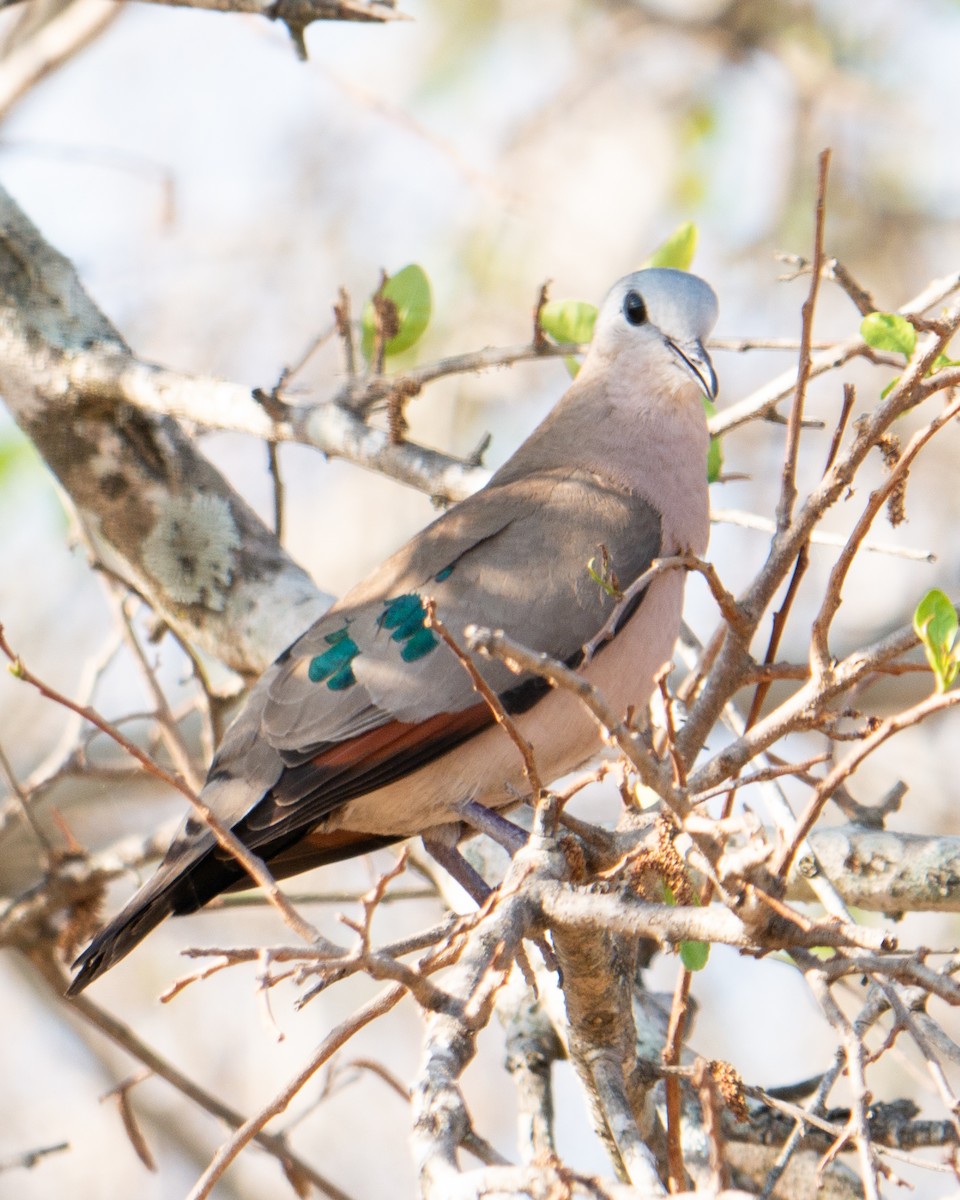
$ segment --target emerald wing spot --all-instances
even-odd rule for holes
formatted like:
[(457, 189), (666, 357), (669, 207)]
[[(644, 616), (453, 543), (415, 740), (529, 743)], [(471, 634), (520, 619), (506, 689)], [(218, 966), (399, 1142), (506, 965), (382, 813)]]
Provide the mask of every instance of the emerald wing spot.
[(431, 629), (422, 628), (407, 639), (401, 651), (401, 658), (407, 662), (413, 662), (425, 656), (438, 644), (438, 638)]
[(386, 601), (386, 607), (380, 619), (381, 625), (388, 629), (394, 629), (401, 625), (405, 624), (412, 619), (417, 620), (421, 626), (425, 615), (421, 599), (417, 594), (412, 593), (397, 597)]
[(357, 682), (351, 664), (347, 664), (327, 679), (327, 687), (331, 690), (335, 691), (344, 690)]
[(360, 650), (345, 628), (324, 636), (331, 648), (312, 658), (308, 667), (308, 678), (315, 683), (326, 682), (330, 690), (343, 690), (357, 681), (352, 668), (352, 661)]
[(428, 654), (440, 642), (434, 632), (425, 626), (425, 612), (421, 596), (411, 593), (390, 599), (380, 619), (381, 626), (391, 631), (391, 640), (401, 644), (400, 654), (403, 661), (414, 662)]

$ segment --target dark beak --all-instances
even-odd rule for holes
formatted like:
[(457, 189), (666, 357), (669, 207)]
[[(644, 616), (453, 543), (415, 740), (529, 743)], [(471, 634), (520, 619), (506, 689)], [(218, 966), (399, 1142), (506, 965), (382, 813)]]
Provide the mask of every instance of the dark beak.
[(681, 345), (668, 338), (668, 344), (680, 360), (695, 378), (704, 392), (712, 401), (718, 395), (718, 380), (710, 357), (699, 339)]

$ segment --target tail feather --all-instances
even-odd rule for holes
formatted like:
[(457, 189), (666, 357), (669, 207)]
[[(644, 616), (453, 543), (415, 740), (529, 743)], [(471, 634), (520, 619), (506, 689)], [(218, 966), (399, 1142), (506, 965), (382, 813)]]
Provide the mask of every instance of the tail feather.
[(79, 970), (66, 991), (68, 996), (75, 996), (128, 954), (158, 925), (174, 911), (174, 901), (169, 883), (160, 890), (148, 884), (101, 930), (72, 965)]
[[(246, 890), (254, 884), (232, 857), (214, 851), (189, 860), (185, 865), (175, 857), (161, 865), (159, 871), (95, 937), (74, 963), (77, 973), (67, 990), (67, 996), (75, 996), (126, 956), (158, 925), (169, 916), (194, 913), (223, 891)], [(299, 831), (271, 845), (267, 862), (275, 879), (282, 879), (309, 869), (356, 856), (397, 842), (397, 837), (357, 834), (346, 830), (324, 835), (315, 831), (303, 838)]]
[(196, 912), (227, 887), (245, 876), (243, 870), (233, 859), (220, 857), (201, 847), (194, 847), (184, 856), (175, 842), (156, 874), (132, 897), (124, 907), (94, 938), (72, 965), (79, 970), (67, 990), (67, 996), (76, 995), (127, 955), (158, 925), (169, 916)]

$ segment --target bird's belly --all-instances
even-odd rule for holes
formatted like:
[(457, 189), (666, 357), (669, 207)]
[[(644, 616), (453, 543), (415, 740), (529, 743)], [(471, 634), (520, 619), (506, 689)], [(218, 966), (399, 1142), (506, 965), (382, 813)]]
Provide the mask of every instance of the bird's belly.
[[(519, 750), (505, 730), (494, 724), (446, 754), (400, 780), (348, 802), (328, 819), (327, 830), (344, 829), (380, 835), (411, 836), (455, 818), (458, 807), (471, 799), (496, 808), (530, 794)], [(629, 705), (644, 709), (651, 692), (654, 675), (671, 656), (678, 631), (684, 573), (672, 570), (653, 581), (636, 613), (612, 643), (600, 651), (584, 672), (616, 715), (623, 718)], [(580, 700), (567, 691), (553, 689), (529, 711), (515, 718), (516, 729), (533, 747), (536, 766), (545, 785), (576, 768), (600, 750), (602, 743), (599, 727)]]

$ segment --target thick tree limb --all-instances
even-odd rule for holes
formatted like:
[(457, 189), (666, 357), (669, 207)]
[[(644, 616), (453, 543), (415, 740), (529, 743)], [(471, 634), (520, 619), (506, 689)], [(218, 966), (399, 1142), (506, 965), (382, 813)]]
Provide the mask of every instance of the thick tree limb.
[(243, 674), (258, 673), (331, 602), (284, 552), (274, 537), (172, 419), (143, 413), (125, 402), (121, 392), (104, 388), (100, 364), (110, 363), (119, 376), (135, 361), (118, 332), (87, 296), (69, 261), (49, 246), (9, 196), (0, 189), (0, 389), (15, 420), (33, 442), (69, 496), (100, 561), (144, 597), (183, 638), (209, 651)]
[[(313, 447), (327, 455), (347, 458), (357, 464), (444, 499), (460, 499), (478, 489), (490, 476), (486, 469), (410, 442), (392, 443), (388, 431), (369, 426), (346, 402), (357, 389), (348, 387), (332, 402), (306, 406), (283, 406), (277, 419), (273, 419), (248, 387), (234, 382), (177, 373), (128, 355), (92, 354), (79, 358), (71, 367), (71, 383), (93, 395), (130, 404), (143, 412), (189, 422), (205, 429), (232, 431), (275, 442), (295, 442)], [(385, 380), (373, 379), (369, 389), (384, 397), (390, 390)], [(402, 387), (408, 377), (401, 377), (397, 384)]]

